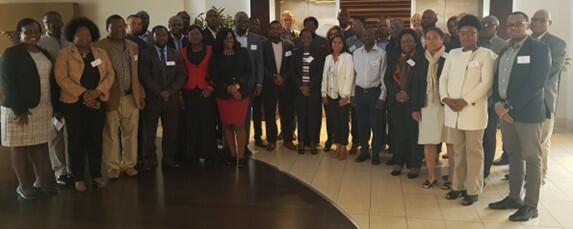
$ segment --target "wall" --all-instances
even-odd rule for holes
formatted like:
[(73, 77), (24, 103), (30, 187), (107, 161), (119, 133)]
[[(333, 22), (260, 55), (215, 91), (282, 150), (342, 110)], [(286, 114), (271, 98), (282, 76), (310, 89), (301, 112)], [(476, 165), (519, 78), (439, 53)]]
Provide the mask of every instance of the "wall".
[(412, 0), (412, 12), (417, 12), (421, 14), (427, 9), (432, 9), (438, 14), (438, 19), (437, 26), (445, 30), (447, 20), (452, 16), (456, 16), (462, 13), (467, 13), (479, 16), (481, 16), (483, 12), (481, 10), (481, 0)]
[[(277, 0), (274, 6), (280, 10), (278, 12), (283, 12), (284, 10), (288, 10), (292, 12), (295, 16), (295, 23), (294, 28), (300, 31), (303, 29), (303, 21), (305, 17), (312, 16), (316, 17), (319, 21), (319, 26), (316, 33), (324, 37), (329, 28), (335, 25), (338, 25), (337, 17), (337, 10), (335, 2), (318, 2), (306, 0), (295, 0), (281, 1)], [(280, 13), (277, 15), (277, 19), (280, 19)]]
[[(520, 0), (522, 1), (516, 0), (514, 3), (514, 10), (519, 10), (531, 15), (538, 9), (545, 9), (552, 13), (552, 17), (553, 23), (549, 31), (567, 41), (568, 46), (568, 55), (573, 57), (573, 31), (571, 28), (571, 22), (573, 22), (573, 17), (570, 12), (573, 12), (573, 2), (569, 0), (530, 1)], [(556, 123), (558, 127), (565, 127), (573, 130), (573, 69), (571, 69), (567, 72), (563, 72), (561, 78), (561, 84), (558, 107), (556, 118)]]
[(234, 16), (235, 12), (243, 11), (250, 15), (250, 0), (205, 0), (205, 7), (208, 9), (214, 6), (218, 8), (222, 8), (221, 7), (225, 8), (225, 13)]

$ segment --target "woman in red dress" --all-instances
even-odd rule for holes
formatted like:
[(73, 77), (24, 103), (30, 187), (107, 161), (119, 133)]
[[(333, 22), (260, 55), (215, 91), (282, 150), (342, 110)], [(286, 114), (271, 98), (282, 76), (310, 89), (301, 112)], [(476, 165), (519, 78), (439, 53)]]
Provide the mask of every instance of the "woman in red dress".
[(245, 123), (247, 120), (247, 111), (249, 107), (249, 97), (252, 91), (248, 86), (251, 75), (250, 60), (247, 49), (241, 47), (232, 31), (228, 29), (221, 29), (217, 34), (217, 38), (214, 45), (213, 55), (209, 69), (209, 75), (215, 84), (215, 93), (220, 116), (224, 127), (224, 135), (232, 156), (228, 162), (229, 165), (234, 165), (238, 162), (238, 168), (246, 167), (247, 161), (245, 154), (245, 148), (247, 141)]

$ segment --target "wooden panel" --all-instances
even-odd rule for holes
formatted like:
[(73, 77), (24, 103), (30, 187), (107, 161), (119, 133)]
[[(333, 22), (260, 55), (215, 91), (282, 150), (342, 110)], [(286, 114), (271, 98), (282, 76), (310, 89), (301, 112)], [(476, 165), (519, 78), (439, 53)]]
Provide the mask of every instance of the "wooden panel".
[(251, 0), (251, 17), (258, 17), (261, 23), (261, 34), (266, 35), (269, 29), (270, 17), (270, 4), (268, 0)]
[[(12, 3), (10, 4), (0, 4), (0, 15), (2, 15), (2, 20), (0, 20), (0, 31), (14, 31), (16, 26), (17, 22), (23, 18), (28, 17), (38, 20), (38, 22), (42, 23), (42, 19), (45, 12), (50, 11), (57, 11), (62, 15), (64, 22), (66, 22), (73, 17), (77, 15), (78, 9), (78, 3), (27, 3), (23, 4), (19, 3)], [(0, 54), (8, 47), (12, 45), (4, 36), (0, 36)], [(44, 28), (42, 28), (43, 32)]]
[(513, 0), (494, 0), (496, 1), (491, 1), (490, 6), (490, 15), (494, 15), (495, 16), (499, 19), (500, 23), (500, 25), (498, 29), (498, 35), (506, 40), (508, 37), (506, 29), (506, 24), (507, 18), (511, 13), (513, 10)]
[(374, 22), (377, 17), (384, 16), (394, 19), (396, 18), (400, 19), (409, 25), (409, 21), (411, 13), (411, 0), (340, 0), (340, 9), (347, 9), (351, 16), (356, 16), (365, 17), (368, 23)]

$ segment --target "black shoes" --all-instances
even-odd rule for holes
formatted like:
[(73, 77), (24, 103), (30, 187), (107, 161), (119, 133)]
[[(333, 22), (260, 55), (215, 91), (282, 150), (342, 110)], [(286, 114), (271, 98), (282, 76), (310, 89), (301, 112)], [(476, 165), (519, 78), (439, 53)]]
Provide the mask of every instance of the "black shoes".
[(372, 157), (372, 162), (371, 160), (372, 165), (380, 165), (381, 163), (380, 157), (378, 153), (374, 153)]
[(239, 161), (237, 167), (239, 168), (243, 168), (247, 167), (248, 163), (248, 159), (244, 158), (243, 159), (239, 159)]
[(425, 180), (423, 184), (423, 187), (426, 189), (430, 189), (435, 185), (437, 184), (437, 180), (432, 181), (426, 180)]
[(523, 202), (520, 200), (513, 199), (509, 197), (507, 197), (502, 200), (497, 202), (491, 203), (487, 206), (492, 209), (498, 210), (515, 209), (519, 209), (523, 206)]
[(458, 199), (458, 198), (467, 196), (467, 192), (465, 191), (457, 191), (453, 190), (447, 193), (445, 198), (448, 200), (453, 200)]
[(317, 150), (316, 146), (312, 146), (310, 150), (310, 153), (313, 155), (317, 155), (318, 153), (318, 148)]
[(56, 180), (56, 183), (59, 185), (69, 187), (71, 187), (73, 183), (74, 185), (74, 180), (72, 176), (68, 174), (65, 175), (59, 176), (58, 176)]
[(370, 159), (371, 157), (369, 153), (367, 152), (361, 152), (359, 156), (354, 160), (357, 162), (363, 162)]
[(392, 176), (399, 176), (401, 175), (402, 167), (398, 165), (394, 165), (394, 168), (391, 173)]
[(331, 150), (332, 144), (331, 142), (327, 140), (325, 143), (324, 149), (323, 147), (324, 152), (327, 152)]
[(410, 169), (409, 173), (408, 171), (407, 177), (410, 179), (414, 179), (418, 177), (419, 177), (420, 171), (420, 169), (418, 168), (413, 168), (415, 169)]
[(518, 211), (509, 217), (510, 221), (519, 222), (524, 221), (528, 221), (531, 219), (537, 218), (538, 217), (538, 213), (537, 208), (533, 208), (526, 205), (521, 206)]
[(468, 195), (464, 196), (462, 201), (462, 205), (467, 206), (473, 205), (474, 203), (478, 201), (478, 196), (476, 195)]
[(493, 164), (495, 166), (501, 166), (508, 165), (509, 163), (509, 158), (505, 152), (504, 152), (501, 157), (494, 161)]
[(299, 147), (298, 150), (298, 154), (302, 155), (305, 154), (305, 150), (304, 147)]

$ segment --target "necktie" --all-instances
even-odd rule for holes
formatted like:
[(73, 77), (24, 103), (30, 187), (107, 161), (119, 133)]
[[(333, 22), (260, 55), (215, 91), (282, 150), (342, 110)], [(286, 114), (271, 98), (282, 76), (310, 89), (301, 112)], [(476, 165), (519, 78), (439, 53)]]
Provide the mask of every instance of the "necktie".
[(167, 49), (163, 48), (160, 50), (161, 54), (161, 62), (163, 67), (162, 68), (162, 86), (165, 87), (166, 87), (167, 82), (166, 75), (166, 70), (165, 72), (166, 66), (166, 50)]

